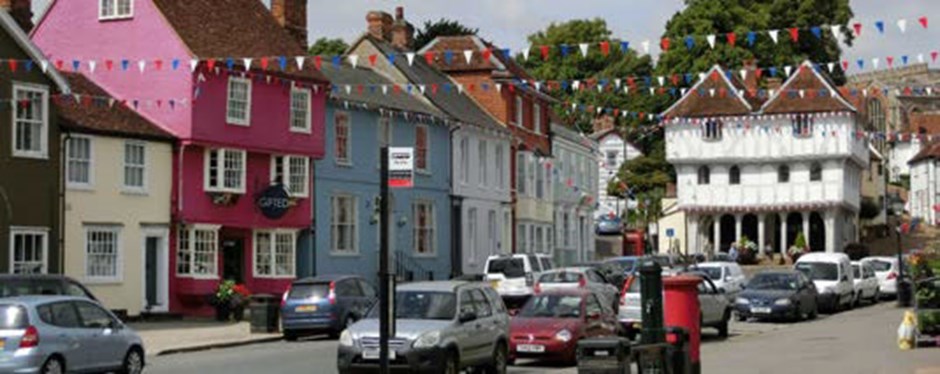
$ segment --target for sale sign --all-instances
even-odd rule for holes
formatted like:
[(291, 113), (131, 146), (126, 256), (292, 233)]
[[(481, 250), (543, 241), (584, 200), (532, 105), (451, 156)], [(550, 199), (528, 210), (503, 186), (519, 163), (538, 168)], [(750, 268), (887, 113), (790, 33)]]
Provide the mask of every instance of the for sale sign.
[(388, 160), (389, 164), (389, 187), (394, 188), (409, 188), (413, 187), (414, 151), (412, 147), (390, 147)]

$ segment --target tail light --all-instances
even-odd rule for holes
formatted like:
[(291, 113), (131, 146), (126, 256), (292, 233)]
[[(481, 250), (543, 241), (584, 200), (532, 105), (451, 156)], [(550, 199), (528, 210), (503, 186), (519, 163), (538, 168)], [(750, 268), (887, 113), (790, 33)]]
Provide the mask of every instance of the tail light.
[(288, 289), (283, 293), (281, 303), (281, 307), (283, 307), (287, 304), (286, 303), (288, 296), (290, 290)]
[(587, 278), (583, 275), (582, 274), (579, 278), (579, 287), (581, 288), (585, 288), (587, 284), (586, 279)]
[(336, 304), (335, 283), (336, 282), (330, 282), (328, 299), (330, 304)]
[(539, 294), (541, 292), (541, 288), (540, 283), (536, 283), (534, 286), (534, 292), (535, 294)]
[(37, 347), (39, 344), (39, 336), (38, 331), (35, 326), (29, 326), (26, 330), (20, 341), (19, 348), (28, 348)]
[(887, 280), (893, 280), (897, 278), (897, 273), (893, 272), (888, 273), (886, 277)]
[(621, 292), (620, 303), (621, 305), (625, 305), (626, 300), (625, 298), (626, 294), (634, 279), (634, 277), (630, 276), (632, 277), (627, 278), (624, 283)]

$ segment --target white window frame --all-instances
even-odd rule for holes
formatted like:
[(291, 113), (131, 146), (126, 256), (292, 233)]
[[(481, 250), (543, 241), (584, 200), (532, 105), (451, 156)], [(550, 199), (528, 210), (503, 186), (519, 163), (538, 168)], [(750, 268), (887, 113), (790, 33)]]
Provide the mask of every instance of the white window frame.
[(524, 127), (524, 101), (521, 95), (516, 95), (514, 103), (514, 116), (513, 120), (514, 120), (516, 126), (520, 127)]
[[(276, 229), (278, 230), (254, 230), (252, 237), (252, 246), (253, 250), (252, 259), (252, 273), (255, 278), (280, 279), (293, 279), (296, 275), (296, 255), (297, 251), (296, 232), (291, 230)], [(280, 236), (290, 236), (290, 273), (280, 274), (277, 273), (279, 265), (277, 258), (277, 243)], [(264, 250), (270, 258), (269, 267), (265, 273), (258, 273), (258, 256)], [(259, 234), (266, 234), (270, 235), (269, 248), (259, 248), (259, 243), (258, 238)]]
[[(148, 161), (147, 142), (139, 141), (125, 141), (123, 149), (124, 149), (122, 167), (122, 187), (125, 192), (138, 193), (146, 193), (148, 190), (148, 174)], [(129, 146), (133, 147), (138, 146), (142, 148), (143, 161), (143, 165), (129, 165), (127, 162), (127, 151)], [(127, 184), (127, 173), (129, 167), (142, 167), (142, 186), (131, 186)]]
[[(334, 111), (333, 122), (334, 130), (333, 135), (334, 141), (333, 148), (334, 160), (336, 164), (344, 166), (352, 166), (352, 160), (351, 156), (352, 152), (352, 128), (351, 117), (349, 113), (344, 111)], [(345, 127), (345, 154), (341, 158), (338, 151), (339, 138), (338, 137), (339, 119), (344, 118), (343, 126)]]
[[(290, 122), (289, 126), (291, 132), (302, 133), (308, 134), (312, 132), (312, 98), (311, 89), (293, 87), (291, 88), (290, 105)], [(299, 127), (295, 126), (295, 122), (297, 121), (298, 110), (302, 110), (304, 127)], [(304, 98), (303, 108), (296, 107), (295, 102), (301, 94)]]
[(541, 200), (546, 199), (547, 193), (546, 183), (544, 170), (545, 168), (542, 162), (536, 161), (535, 166), (536, 170), (535, 171), (535, 198)]
[[(204, 154), (205, 159), (203, 176), (204, 176), (204, 190), (208, 192), (218, 192), (244, 194), (245, 192), (247, 168), (247, 151), (238, 149), (224, 148), (206, 148)], [(239, 153), (241, 157), (242, 170), (241, 171), (240, 186), (236, 188), (226, 188), (224, 180), (225, 174), (225, 158), (227, 153)], [(210, 154), (213, 152), (218, 152), (217, 159), (219, 163), (216, 172), (216, 180), (219, 186), (210, 186)]]
[(488, 186), (488, 161), (487, 144), (486, 140), (482, 139), (478, 139), (478, 150), (479, 176), (479, 185), (484, 188)]
[(504, 160), (505, 156), (505, 152), (504, 148), (502, 144), (496, 144), (494, 160), (496, 175), (496, 187), (501, 190), (505, 189), (505, 179), (506, 181), (505, 168), (508, 160)]
[[(234, 76), (230, 76), (227, 84), (226, 101), (226, 120), (228, 124), (242, 126), (250, 126), (251, 119), (252, 91), (252, 82), (250, 79)], [(236, 83), (244, 83), (246, 86), (245, 111), (245, 118), (232, 117), (231, 112), (233, 99), (232, 96), (232, 86)]]
[[(66, 180), (66, 184), (69, 189), (88, 190), (92, 189), (94, 185), (94, 138), (90, 136), (80, 135), (71, 135), (66, 143), (65, 154), (66, 162), (65, 166)], [(88, 169), (88, 180), (84, 182), (76, 181), (70, 180), (72, 168), (71, 165), (73, 161), (78, 162), (83, 162), (83, 160), (73, 160), (71, 151), (73, 146), (72, 142), (79, 140), (88, 141), (88, 157), (87, 161)]]
[[(425, 174), (430, 174), (430, 165), (431, 139), (430, 128), (426, 125), (416, 125), (415, 128), (414, 166), (416, 171)], [(422, 168), (418, 164), (419, 154), (418, 134), (419, 129), (423, 130), (425, 135), (424, 156), (424, 167)]]
[[(83, 254), (84, 262), (84, 281), (87, 283), (119, 283), (123, 282), (123, 258), (121, 226), (116, 225), (88, 225), (83, 227), (84, 237), (84, 250)], [(90, 261), (90, 235), (94, 232), (114, 234), (114, 268), (115, 274), (112, 276), (91, 275), (89, 269)]]
[(470, 164), (469, 160), (470, 156), (469, 143), (469, 137), (461, 137), (459, 144), (459, 148), (460, 156), (459, 154), (460, 170), (460, 184), (465, 185), (469, 183), (470, 169)]
[(538, 102), (534, 102), (532, 107), (533, 123), (533, 128), (535, 133), (541, 135), (542, 131), (541, 132), (542, 112), (541, 113), (542, 107)]
[(516, 253), (528, 253), (528, 246), (527, 225), (523, 223), (519, 223), (516, 227), (517, 227), (516, 238)]
[[(13, 82), (12, 96), (15, 100), (11, 115), (12, 119), (12, 130), (11, 147), (13, 157), (41, 159), (48, 159), (49, 148), (48, 144), (48, 140), (50, 128), (49, 121), (49, 92), (48, 87), (40, 85), (18, 82)], [(22, 92), (40, 93), (41, 97), (42, 113), (40, 135), (40, 150), (21, 150), (17, 149), (16, 142), (18, 134), (18, 129), (17, 106), (20, 100), (18, 94)]]
[(468, 258), (470, 264), (475, 264), (477, 261), (477, 246), (478, 224), (477, 220), (478, 216), (478, 209), (474, 207), (468, 208), (467, 219), (467, 247), (468, 251), (466, 258)]
[(40, 236), (42, 239), (42, 261), (40, 274), (46, 274), (48, 271), (49, 260), (48, 256), (49, 252), (49, 233), (50, 229), (45, 227), (20, 227), (12, 226), (9, 231), (9, 252), (8, 273), (15, 274), (15, 254), (16, 250), (15, 245), (15, 239), (17, 235), (21, 235)]
[[(330, 230), (330, 245), (329, 249), (332, 256), (358, 256), (359, 252), (358, 199), (356, 196), (348, 194), (335, 194), (330, 197), (330, 214), (329, 218)], [(337, 227), (340, 225), (350, 225), (352, 233), (351, 244), (351, 250), (336, 250)], [(338, 198), (345, 198), (350, 200), (351, 206), (350, 223), (339, 223), (335, 222), (337, 204)]]
[[(271, 155), (270, 178), (272, 184), (276, 182), (278, 173), (282, 176), (281, 182), (291, 197), (301, 198), (305, 198), (309, 196), (310, 175), (310, 161), (308, 157), (295, 155)], [(298, 191), (294, 190), (291, 179), (295, 176), (291, 169), (291, 163), (294, 161), (302, 161), (304, 164), (303, 183), (302, 188)], [(277, 161), (278, 158), (282, 159), (281, 166), (281, 170), (278, 170)]]
[[(436, 242), (437, 229), (436, 224), (436, 210), (433, 201), (427, 200), (417, 199), (412, 203), (413, 242), (412, 251), (414, 257), (436, 257), (438, 252)], [(422, 253), (418, 251), (418, 245), (419, 231), (428, 229), (430, 237), (428, 245), (430, 250)], [(418, 210), (422, 207), (428, 208), (428, 218), (429, 226), (423, 227), (418, 227)]]
[[(99, 20), (112, 20), (133, 18), (134, 12), (134, 0), (99, 0), (99, 10), (98, 12)], [(123, 1), (128, 3), (128, 12), (125, 14), (120, 13), (120, 8), (119, 4)], [(110, 2), (113, 13), (105, 14), (105, 4)]]
[[(181, 232), (185, 232), (187, 236), (187, 244), (190, 248), (186, 251), (189, 257), (189, 272), (180, 272), (178, 262), (176, 265), (175, 272), (178, 277), (200, 279), (219, 279), (219, 262), (218, 258), (220, 251), (220, 240), (219, 231), (221, 226), (215, 225), (195, 224), (195, 225), (180, 227), (181, 231), (177, 233), (177, 257), (179, 257), (181, 252), (179, 236)], [(214, 239), (213, 253), (210, 257), (213, 259), (212, 272), (196, 272), (196, 261), (195, 239), (197, 231), (213, 232)]]
[(526, 192), (528, 188), (527, 173), (527, 158), (524, 153), (518, 152), (516, 156), (516, 188), (518, 196), (526, 196)]

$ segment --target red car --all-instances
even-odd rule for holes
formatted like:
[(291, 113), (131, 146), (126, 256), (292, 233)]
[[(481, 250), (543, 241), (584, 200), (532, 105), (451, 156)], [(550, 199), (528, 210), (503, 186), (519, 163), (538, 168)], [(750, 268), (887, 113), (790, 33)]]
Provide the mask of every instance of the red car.
[(560, 360), (567, 363), (576, 363), (577, 344), (580, 339), (601, 336), (617, 336), (620, 328), (615, 315), (603, 299), (585, 289), (568, 289), (547, 291), (531, 297), (510, 323), (510, 363), (518, 358), (530, 358)]

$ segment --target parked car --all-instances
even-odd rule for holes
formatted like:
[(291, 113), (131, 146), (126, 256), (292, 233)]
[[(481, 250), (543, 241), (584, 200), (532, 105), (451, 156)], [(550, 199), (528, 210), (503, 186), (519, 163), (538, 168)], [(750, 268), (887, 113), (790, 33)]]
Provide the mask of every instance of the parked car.
[(623, 283), (629, 276), (635, 274), (639, 267), (640, 257), (632, 256), (624, 256), (607, 259), (603, 263), (606, 265), (605, 270), (609, 273), (604, 275), (619, 288), (622, 287)]
[(63, 295), (79, 297), (84, 297), (96, 301), (97, 299), (85, 286), (73, 279), (63, 275), (41, 274), (5, 274), (0, 276), (0, 298), (5, 297), (32, 295)]
[(281, 307), (281, 324), (283, 334), (286, 340), (292, 341), (305, 334), (327, 333), (334, 337), (338, 337), (341, 331), (363, 317), (375, 303), (377, 294), (373, 286), (361, 277), (350, 275), (323, 275), (318, 277), (295, 280), (283, 295)]
[(897, 257), (889, 256), (873, 256), (862, 259), (862, 263), (868, 263), (872, 266), (879, 284), (880, 295), (889, 296), (893, 297), (897, 295), (897, 285), (899, 270)]
[(610, 284), (597, 270), (587, 267), (571, 267), (556, 269), (544, 272), (540, 275), (535, 285), (535, 294), (540, 294), (540, 292), (563, 289), (575, 289), (579, 288), (586, 289), (594, 293), (601, 298), (601, 302), (612, 310), (616, 310), (616, 304), (619, 298), (619, 292), (618, 288)]
[[(719, 291), (709, 279), (702, 274), (692, 273), (703, 278), (703, 282), (699, 284), (699, 299), (702, 318), (702, 325), (706, 327), (713, 327), (719, 330), (719, 335), (726, 337), (728, 333), (728, 322), (731, 317), (732, 308), (728, 297)], [(641, 298), (640, 292), (641, 284), (638, 274), (628, 278), (622, 291), (618, 313), (618, 320), (628, 338), (633, 340), (640, 329), (642, 321)], [(664, 305), (665, 309), (669, 305)]]
[(545, 255), (521, 254), (495, 255), (488, 258), (484, 268), (485, 278), (498, 293), (509, 308), (514, 309), (520, 308), (532, 295), (535, 281), (542, 272), (550, 270), (554, 267), (550, 258)]
[(126, 326), (113, 314), (96, 302), (84, 297), (60, 296), (16, 296), (0, 300), (0, 335), (0, 373), (31, 373), (104, 372), (117, 370), (123, 373), (137, 374), (142, 372), (145, 364), (144, 346), (140, 337), (131, 329)]
[[(509, 355), (508, 345), (510, 319), (505, 306), (496, 292), (484, 283), (455, 281), (438, 281), (404, 284), (396, 287), (395, 298), (396, 335), (389, 340), (391, 367), (395, 370), (414, 372), (456, 374), (466, 368), (484, 368), (492, 372), (505, 373)], [(337, 357), (338, 369), (340, 373), (378, 369), (379, 361), (379, 307), (373, 307), (367, 317), (344, 330), (340, 337)]]
[(729, 295), (735, 295), (741, 291), (746, 282), (746, 278), (741, 268), (737, 263), (731, 262), (704, 262), (693, 266), (689, 269), (702, 273), (710, 279), (719, 290)]
[(580, 339), (604, 336), (617, 336), (620, 330), (615, 315), (612, 310), (603, 306), (603, 301), (592, 292), (586, 289), (563, 289), (544, 292), (532, 297), (513, 319), (510, 325), (510, 363), (519, 358), (558, 359), (568, 364), (576, 361), (577, 345)]
[(870, 263), (866, 262), (853, 261), (852, 264), (854, 279), (854, 287), (855, 291), (854, 300), (855, 305), (859, 305), (863, 301), (867, 301), (871, 303), (876, 303), (880, 296), (879, 283), (874, 271)]
[(847, 255), (843, 253), (817, 253), (804, 254), (798, 258), (794, 268), (802, 273), (814, 283), (819, 296), (818, 304), (821, 310), (836, 311), (849, 309), (852, 305), (854, 300), (854, 275), (851, 269), (851, 263)]
[(818, 297), (816, 286), (802, 272), (789, 270), (785, 271), (775, 271), (763, 271), (754, 275), (745, 288), (735, 299), (735, 312), (738, 320), (743, 321), (749, 318), (801, 320), (805, 318), (814, 319), (818, 316)]
[(595, 231), (597, 235), (618, 235), (622, 234), (623, 230), (623, 226), (622, 221), (619, 217), (607, 215), (602, 215), (597, 218), (595, 225)]

